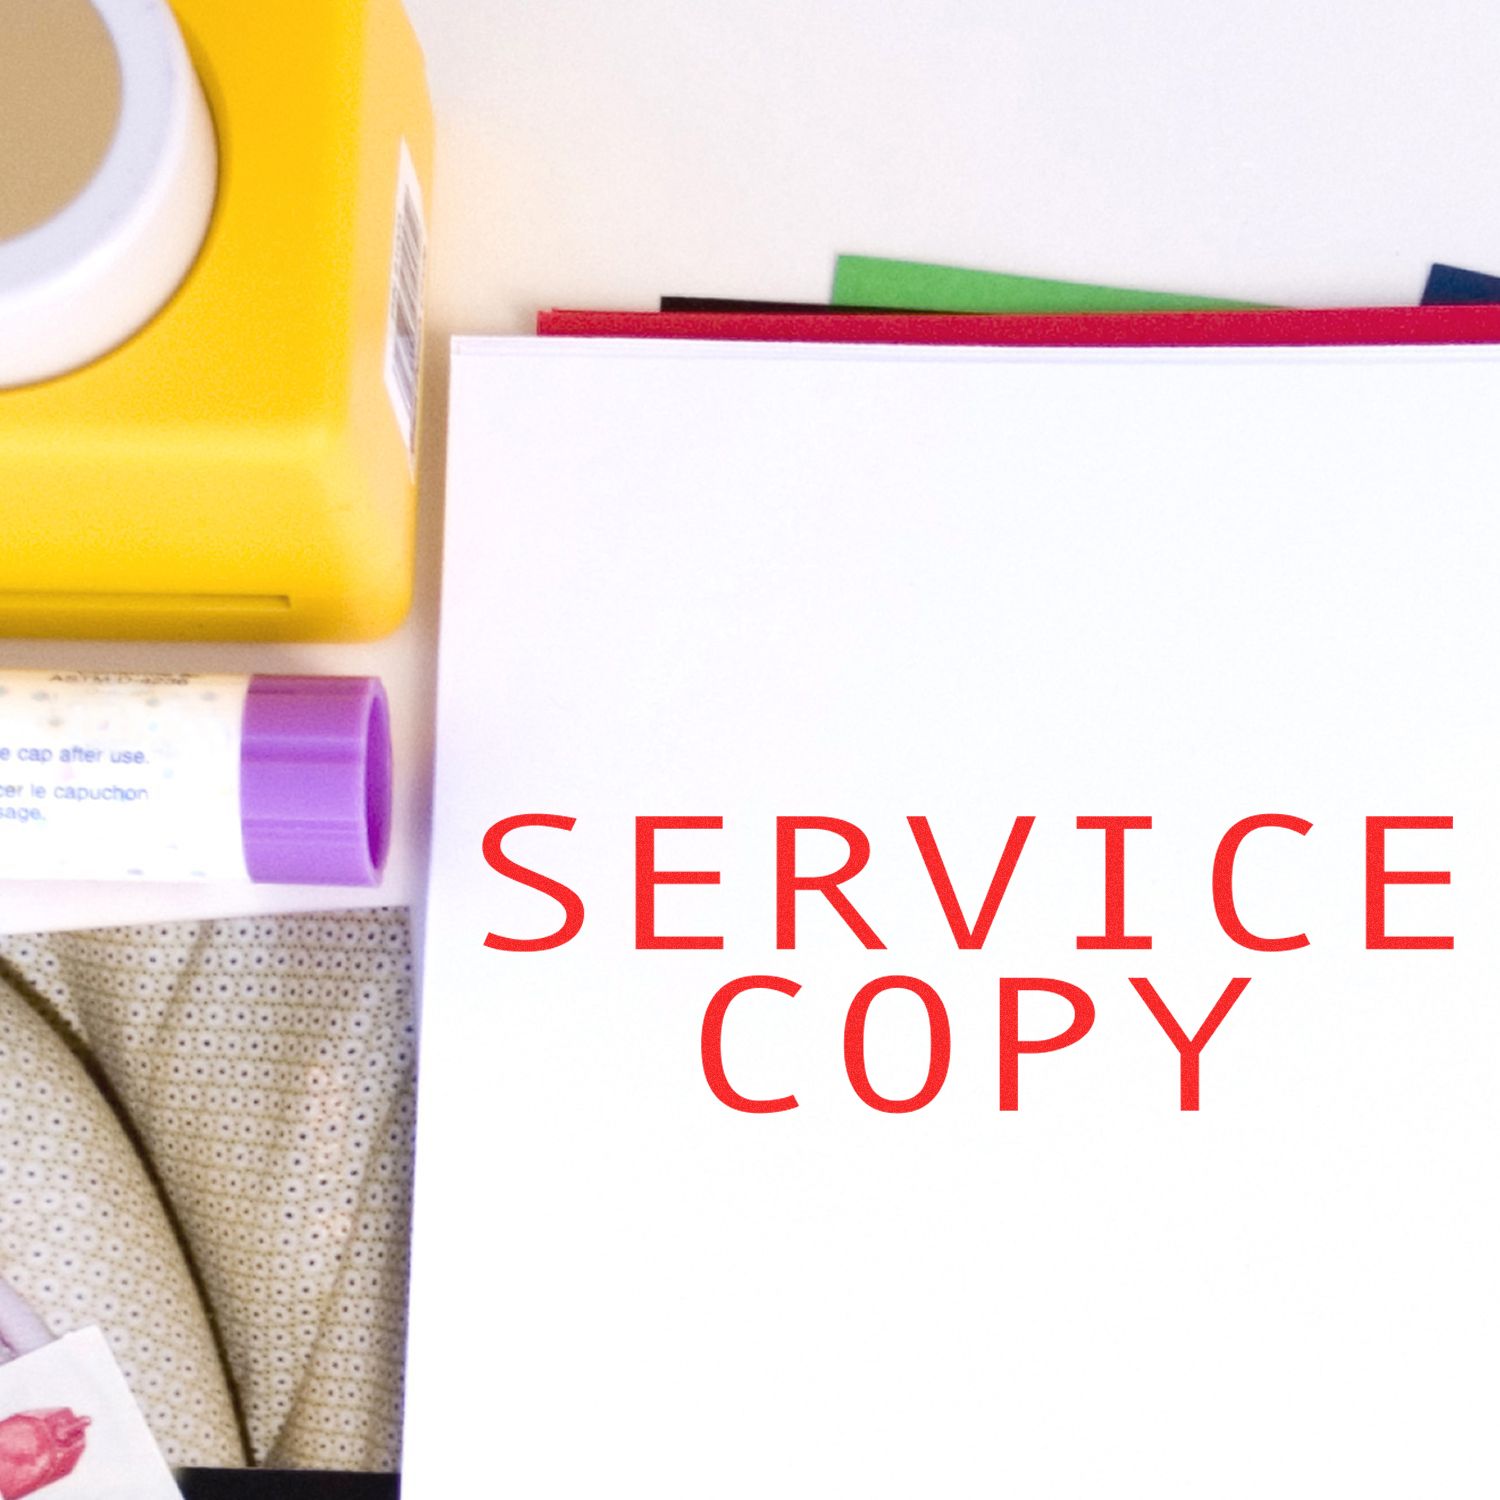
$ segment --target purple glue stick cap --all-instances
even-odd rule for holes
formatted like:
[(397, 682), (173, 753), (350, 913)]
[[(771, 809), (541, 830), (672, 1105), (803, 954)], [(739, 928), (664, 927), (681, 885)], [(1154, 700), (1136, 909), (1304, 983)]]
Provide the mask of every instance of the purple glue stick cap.
[(357, 886), (378, 886), (388, 854), (391, 822), (392, 764), (389, 709), (383, 685), (373, 678), (255, 676), (251, 681), (245, 708), (241, 757), (241, 808), (245, 855), (251, 879), (258, 883)]

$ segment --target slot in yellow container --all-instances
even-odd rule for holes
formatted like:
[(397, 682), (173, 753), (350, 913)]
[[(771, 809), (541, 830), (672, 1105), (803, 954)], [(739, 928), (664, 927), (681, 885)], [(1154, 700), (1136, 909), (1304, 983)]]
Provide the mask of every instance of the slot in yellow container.
[(398, 0), (176, 0), (174, 8), (207, 96), (219, 144), (219, 185), (208, 237), (186, 280), (164, 309), (126, 344), (83, 368), (37, 385), (0, 390), (0, 636), (254, 640), (347, 640), (375, 638), (399, 624), (409, 604), (414, 550), (416, 401), (426, 217), (431, 205), (432, 117), (420, 47)]

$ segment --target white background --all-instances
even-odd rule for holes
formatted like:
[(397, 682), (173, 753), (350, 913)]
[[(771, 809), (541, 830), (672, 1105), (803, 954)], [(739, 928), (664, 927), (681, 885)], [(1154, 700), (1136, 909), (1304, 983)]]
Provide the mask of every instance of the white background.
[(426, 512), (418, 607), (406, 631), (373, 649), (2, 643), (6, 665), (383, 672), (395, 702), (402, 783), (393, 867), (384, 892), (0, 888), (0, 929), (409, 899), (422, 869), (448, 334), (527, 331), (539, 305), (649, 306), (664, 292), (826, 299), (836, 252), (886, 254), (1046, 275), (1307, 304), (1415, 301), (1433, 258), (1500, 271), (1500, 197), (1488, 189), (1500, 168), (1500, 11), (1481, 0), (1265, 0), (1251, 7), (1172, 0), (919, 0), (899, 6), (828, 0), (408, 0), (427, 53), (440, 130), (423, 482)]
[[(858, 355), (517, 343), (469, 352), (455, 407), (437, 811), (425, 988), (406, 1480), (412, 1500), (456, 1494), (484, 1466), (505, 1494), (1081, 1496), (1483, 1495), (1493, 1483), (1496, 1070), (1497, 735), (1494, 475), (1484, 425), (1500, 394), (1500, 363), (1482, 352)], [(886, 1117), (860, 1104), (843, 1075), (843, 1017), (858, 987), (887, 973), (925, 978), (948, 1002), (954, 1062), (943, 1094), (920, 1115)], [(815, 897), (802, 899), (796, 952), (774, 947), (775, 815), (851, 817), (875, 849), (849, 893), (889, 947), (866, 953)], [(1021, 1061), (1019, 1113), (997, 1111), (999, 977), (1080, 983), (1099, 1007), (1094, 1032), (1066, 1054)], [(632, 818), (720, 814), (724, 831), (663, 836), (661, 868), (722, 870), (723, 885), (664, 894), (661, 931), (722, 933), (722, 953), (634, 952)], [(1364, 817), (1451, 815), (1453, 832), (1391, 835), (1390, 868), (1453, 870), (1453, 885), (1393, 892), (1391, 931), (1454, 933), (1454, 952), (1365, 951)], [(588, 911), (579, 939), (555, 952), (502, 956), (483, 937), (551, 931), (558, 907), (487, 870), (480, 841), (491, 823), (521, 812), (574, 816), (575, 830), (517, 835), (507, 852), (578, 890)], [(971, 917), (1016, 815), (1038, 817), (985, 951), (956, 953), (904, 823), (927, 814)], [(1209, 875), (1224, 830), (1258, 811), (1304, 816), (1312, 832), (1255, 835), (1236, 887), (1252, 930), (1311, 937), (1301, 952), (1248, 954), (1216, 926)], [(724, 1034), (728, 1076), (747, 1095), (801, 1100), (775, 1117), (739, 1115), (713, 1099), (698, 1064), (701, 1016), (721, 984), (755, 972), (786, 975), (804, 991), (737, 1001)], [(1149, 813), (1156, 827), (1129, 837), (1127, 913), (1151, 952), (1079, 953), (1103, 914), (1102, 839), (1076, 817)], [(1150, 978), (1190, 1036), (1232, 977), (1252, 982), (1204, 1054), (1202, 1113), (1179, 1113), (1176, 1055), (1127, 981)], [(928, 1056), (917, 1003), (893, 996), (870, 1015), (870, 1076), (890, 1098), (917, 1092)], [(1065, 1008), (1029, 998), (1022, 1034), (1055, 1035)], [(800, 868), (834, 869), (843, 851), (809, 839)]]

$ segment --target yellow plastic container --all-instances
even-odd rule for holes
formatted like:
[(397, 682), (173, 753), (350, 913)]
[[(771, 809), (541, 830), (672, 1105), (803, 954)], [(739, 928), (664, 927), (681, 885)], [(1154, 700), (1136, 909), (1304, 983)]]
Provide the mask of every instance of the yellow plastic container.
[(420, 349), (419, 298), (431, 188), (432, 124), (422, 53), (398, 0), (176, 0), (174, 8), (206, 92), (219, 144), (219, 187), (208, 237), (191, 273), (164, 310), (126, 344), (82, 369), (35, 386), (0, 390), (0, 636), (257, 640), (367, 640), (397, 626), (410, 603), (415, 517), (415, 381), (409, 350)]

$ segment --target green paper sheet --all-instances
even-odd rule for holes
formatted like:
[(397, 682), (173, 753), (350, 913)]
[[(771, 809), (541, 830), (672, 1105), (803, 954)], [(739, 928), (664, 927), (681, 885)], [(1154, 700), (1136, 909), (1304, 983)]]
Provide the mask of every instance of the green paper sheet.
[(865, 256), (843, 255), (837, 259), (832, 301), (835, 305), (898, 310), (973, 313), (1062, 313), (1249, 309), (1262, 304), (1198, 296), (1124, 289)]

